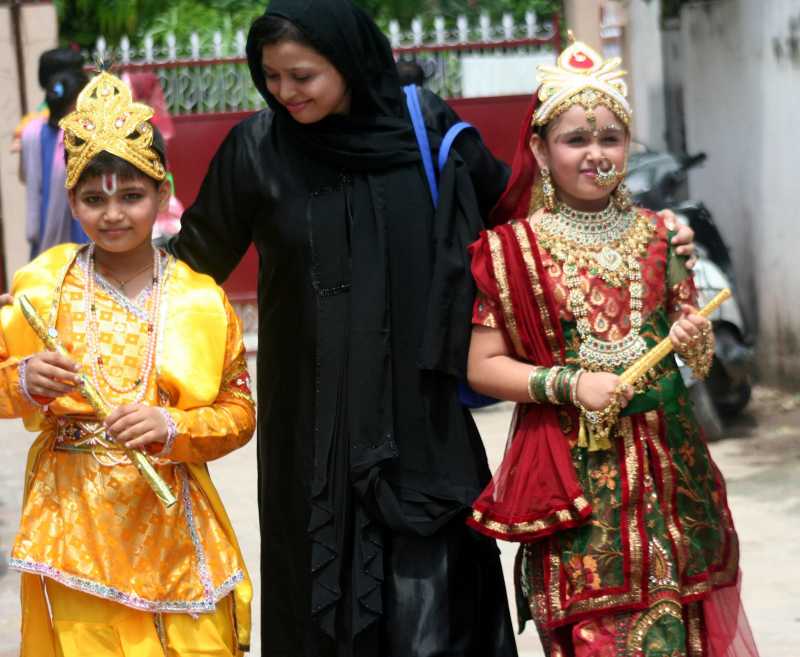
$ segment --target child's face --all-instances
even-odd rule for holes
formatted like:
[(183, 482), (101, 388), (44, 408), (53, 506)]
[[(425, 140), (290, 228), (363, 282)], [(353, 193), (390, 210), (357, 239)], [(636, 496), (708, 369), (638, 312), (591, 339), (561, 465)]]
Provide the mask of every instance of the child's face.
[(629, 144), (628, 132), (624, 124), (611, 110), (601, 105), (594, 109), (596, 119), (594, 127), (590, 124), (583, 107), (575, 105), (565, 112), (549, 127), (545, 138), (534, 135), (531, 144), (540, 167), (548, 166), (559, 196), (569, 205), (578, 209), (595, 209), (606, 205), (611, 190), (599, 187), (596, 183), (598, 166), (605, 172), (613, 164), (618, 172), (624, 172)]
[(150, 241), (153, 225), (159, 211), (166, 209), (169, 198), (169, 184), (165, 181), (158, 185), (147, 177), (121, 178), (114, 176), (104, 176), (87, 179), (69, 192), (71, 210), (91, 240), (102, 250), (114, 253), (123, 253), (134, 250)]

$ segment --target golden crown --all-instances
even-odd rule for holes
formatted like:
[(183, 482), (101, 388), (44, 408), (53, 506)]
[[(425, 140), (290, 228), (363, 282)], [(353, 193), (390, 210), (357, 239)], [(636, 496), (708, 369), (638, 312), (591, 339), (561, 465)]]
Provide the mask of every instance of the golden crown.
[(93, 78), (81, 92), (77, 100), (76, 109), (58, 123), (64, 131), (64, 142), (67, 156), (66, 189), (73, 189), (85, 168), (100, 152), (105, 151), (124, 159), (145, 174), (161, 182), (167, 175), (157, 151), (153, 148), (153, 128), (149, 121), (155, 111), (146, 104), (134, 102), (129, 88), (118, 78), (104, 71)]
[(575, 40), (558, 58), (556, 66), (539, 65), (537, 79), (540, 84), (538, 95), (541, 102), (533, 118), (533, 124), (539, 126), (547, 124), (575, 104), (583, 106), (588, 112), (592, 112), (597, 105), (605, 105), (619, 117), (627, 126), (630, 122), (632, 111), (627, 99), (627, 86), (623, 79), (627, 72), (620, 68), (621, 59), (617, 57), (605, 59), (586, 44)]

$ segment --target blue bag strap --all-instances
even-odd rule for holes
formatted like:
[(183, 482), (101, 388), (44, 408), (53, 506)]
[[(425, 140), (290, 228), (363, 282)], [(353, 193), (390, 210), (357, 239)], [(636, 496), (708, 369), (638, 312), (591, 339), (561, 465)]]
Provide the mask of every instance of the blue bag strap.
[(438, 166), (439, 173), (444, 169), (455, 139), (466, 129), (476, 129), (469, 123), (463, 121), (453, 125), (447, 132), (444, 137), (439, 151)]
[(417, 89), (415, 85), (408, 85), (402, 88), (406, 96), (406, 101), (412, 123), (422, 157), (423, 166), (427, 177), (434, 206), (438, 206), (439, 195), (438, 192), (438, 187), (430, 145), (419, 100)]

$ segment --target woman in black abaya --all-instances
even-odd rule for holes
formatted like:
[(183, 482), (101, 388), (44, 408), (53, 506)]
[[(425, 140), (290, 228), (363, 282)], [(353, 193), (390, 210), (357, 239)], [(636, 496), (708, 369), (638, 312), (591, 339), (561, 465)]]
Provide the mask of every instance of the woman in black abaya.
[[(465, 513), (490, 476), (484, 450), (470, 414), (460, 406), (455, 382), (464, 374), (473, 294), (466, 248), (482, 227), (482, 218), (502, 191), (508, 174), (475, 136), (463, 136), (441, 177), (439, 209), (434, 210), (388, 42), (372, 21), (347, 0), (275, 0), (250, 31), (247, 52), (253, 79), (270, 107), (234, 128), (214, 158), (195, 205), (187, 211), (174, 251), (196, 268), (224, 281), (252, 242), (260, 255), (258, 387), (259, 409), (259, 494), (262, 541), (262, 652), (268, 657), (407, 657), (436, 655), (502, 657), (516, 655), (497, 548), (464, 526)], [(433, 146), (456, 117), (434, 94), (422, 93), (422, 103)], [(480, 197), (476, 197), (472, 180), (480, 180)]]

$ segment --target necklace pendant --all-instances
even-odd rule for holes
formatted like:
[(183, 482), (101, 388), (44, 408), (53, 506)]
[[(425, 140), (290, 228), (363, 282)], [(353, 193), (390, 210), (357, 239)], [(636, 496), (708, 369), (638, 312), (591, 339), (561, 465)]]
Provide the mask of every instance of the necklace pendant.
[(614, 272), (619, 270), (623, 263), (623, 257), (618, 251), (608, 246), (604, 246), (597, 256), (597, 261), (600, 266), (609, 271)]

